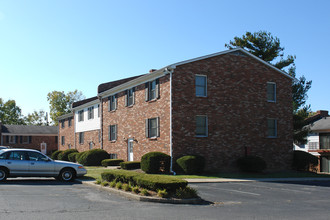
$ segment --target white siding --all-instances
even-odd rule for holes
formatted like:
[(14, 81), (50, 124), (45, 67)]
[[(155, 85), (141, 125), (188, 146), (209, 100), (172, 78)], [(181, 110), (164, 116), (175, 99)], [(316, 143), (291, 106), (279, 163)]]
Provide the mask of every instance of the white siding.
[(319, 134), (317, 133), (309, 133), (307, 137), (307, 145), (306, 143), (305, 148), (308, 150), (316, 150), (315, 147), (311, 149), (309, 147), (309, 145), (313, 143), (314, 146), (316, 144), (317, 145), (317, 149), (319, 149)]
[[(98, 104), (93, 104), (95, 105), (91, 105), (84, 108), (80, 108), (75, 109), (75, 132), (83, 132), (87, 131), (96, 130), (100, 129), (100, 117), (98, 117)], [(94, 108), (94, 118), (92, 119), (88, 119), (88, 108), (93, 106)], [(79, 116), (79, 111), (83, 110), (82, 109), (84, 110), (84, 120), (79, 122), (78, 120)]]

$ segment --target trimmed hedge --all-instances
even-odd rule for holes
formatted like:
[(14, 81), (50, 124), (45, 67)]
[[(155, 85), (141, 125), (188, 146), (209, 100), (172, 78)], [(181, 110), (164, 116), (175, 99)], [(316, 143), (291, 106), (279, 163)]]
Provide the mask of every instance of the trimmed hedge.
[(72, 153), (77, 153), (79, 152), (75, 149), (68, 149), (64, 151), (59, 154), (58, 155), (58, 160), (67, 161), (69, 161), (68, 155)]
[(312, 166), (317, 166), (318, 164), (318, 158), (307, 152), (301, 151), (294, 151), (293, 158), (293, 168), (297, 170), (304, 171), (309, 171), (311, 165)]
[(76, 159), (75, 157), (76, 162), (80, 163), (79, 160), (80, 162), (80, 157), (85, 153), (88, 151), (84, 151), (82, 152), (78, 152), (80, 153), (76, 154)]
[(173, 192), (174, 193), (177, 189), (182, 188), (186, 188), (187, 184), (188, 184), (187, 181), (183, 180), (170, 176), (156, 175), (152, 175), (143, 173), (139, 173), (125, 170), (110, 170), (101, 174), (102, 180), (104, 180), (110, 182), (116, 180), (114, 181), (125, 183), (129, 183), (132, 185), (137, 185), (143, 188), (145, 188), (151, 190), (156, 191), (159, 189), (165, 189), (169, 192)]
[(171, 158), (170, 156), (161, 152), (151, 152), (142, 156), (141, 161), (141, 169), (145, 172), (150, 174), (169, 173), (170, 168), (170, 164)]
[(129, 170), (136, 169), (140, 169), (141, 163), (138, 161), (130, 161), (128, 162), (121, 162), (120, 165), (122, 169)]
[(109, 154), (104, 150), (100, 149), (93, 149), (88, 151), (87, 151), (80, 155), (79, 158), (78, 162), (83, 165), (86, 166), (101, 166), (101, 161), (109, 158)]
[(64, 151), (58, 150), (56, 151), (54, 151), (51, 156), (51, 159), (56, 160), (58, 159), (58, 155), (62, 152)]
[(186, 174), (190, 175), (191, 174), (198, 174), (203, 172), (205, 165), (205, 161), (204, 157), (196, 155), (186, 155), (188, 156), (184, 156), (176, 160), (176, 162), (179, 168), (180, 169)]
[(262, 172), (267, 166), (266, 162), (260, 157), (256, 156), (244, 156), (246, 157), (242, 157), (237, 160), (237, 163), (241, 171), (248, 172)]
[(125, 162), (121, 159), (106, 159), (101, 161), (101, 165), (105, 167), (110, 166), (119, 166), (121, 162)]
[(76, 152), (72, 152), (74, 153), (70, 153), (68, 156), (69, 161), (72, 162), (76, 162), (76, 155), (80, 153)]

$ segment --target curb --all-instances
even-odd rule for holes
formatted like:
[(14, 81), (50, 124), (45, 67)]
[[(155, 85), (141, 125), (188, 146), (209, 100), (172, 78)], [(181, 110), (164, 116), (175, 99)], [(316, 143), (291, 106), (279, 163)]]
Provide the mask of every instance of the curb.
[(152, 197), (142, 196), (119, 190), (108, 187), (103, 187), (94, 183), (94, 181), (87, 181), (75, 180), (85, 185), (91, 186), (99, 189), (100, 190), (104, 190), (109, 192), (112, 193), (123, 196), (129, 199), (145, 202), (167, 203), (174, 204), (203, 204), (204, 199), (203, 201), (201, 198), (191, 199), (182, 199), (162, 198), (158, 198)]
[(316, 178), (310, 177), (312, 178), (270, 178), (250, 179), (230, 179), (224, 178), (204, 179), (184, 179), (189, 183), (220, 183), (239, 182), (295, 182), (314, 181), (330, 181), (330, 178), (324, 177), (326, 178)]

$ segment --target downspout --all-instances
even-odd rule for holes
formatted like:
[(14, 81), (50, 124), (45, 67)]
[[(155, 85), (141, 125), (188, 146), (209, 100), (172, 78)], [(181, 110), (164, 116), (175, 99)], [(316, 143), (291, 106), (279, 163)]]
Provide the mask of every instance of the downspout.
[(173, 173), (173, 175), (177, 175), (176, 174), (173, 170), (173, 155), (172, 138), (172, 77), (173, 69), (165, 68), (165, 71), (170, 74), (170, 159), (171, 157), (170, 162), (170, 173)]
[(99, 108), (100, 114), (100, 132), (101, 144), (100, 148), (103, 149), (103, 105), (102, 96), (98, 96), (98, 97), (100, 101), (100, 110)]

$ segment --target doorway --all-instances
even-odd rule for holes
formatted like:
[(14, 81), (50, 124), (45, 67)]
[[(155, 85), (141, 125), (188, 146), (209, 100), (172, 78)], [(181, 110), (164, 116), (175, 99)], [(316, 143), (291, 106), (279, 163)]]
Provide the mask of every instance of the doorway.
[(133, 154), (133, 138), (129, 138), (128, 141), (128, 161), (133, 161), (133, 157), (134, 159)]

